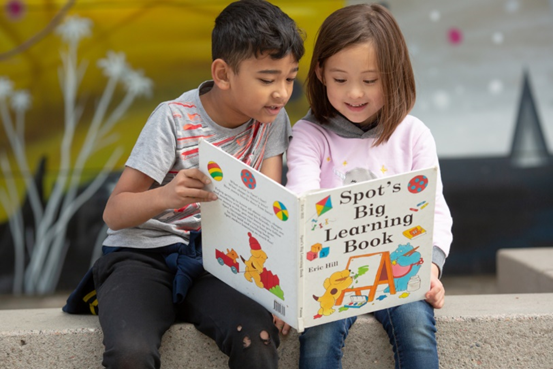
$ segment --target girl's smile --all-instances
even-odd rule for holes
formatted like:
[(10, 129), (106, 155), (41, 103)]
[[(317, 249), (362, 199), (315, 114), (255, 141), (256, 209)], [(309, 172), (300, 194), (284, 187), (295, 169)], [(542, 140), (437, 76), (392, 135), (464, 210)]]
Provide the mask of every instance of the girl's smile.
[(375, 120), (384, 103), (382, 88), (374, 47), (369, 41), (347, 47), (327, 59), (322, 67), (317, 67), (317, 77), (325, 84), (329, 101), (335, 109), (353, 123), (370, 123)]

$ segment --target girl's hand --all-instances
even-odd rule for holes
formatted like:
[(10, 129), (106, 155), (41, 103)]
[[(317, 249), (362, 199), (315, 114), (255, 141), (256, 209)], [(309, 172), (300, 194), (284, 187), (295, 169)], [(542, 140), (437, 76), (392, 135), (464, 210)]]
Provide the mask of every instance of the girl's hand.
[(426, 293), (425, 297), (426, 301), (436, 309), (442, 308), (445, 302), (445, 291), (444, 287), (442, 283), (438, 277), (439, 275), (439, 271), (438, 267), (434, 264), (432, 264), (430, 291)]

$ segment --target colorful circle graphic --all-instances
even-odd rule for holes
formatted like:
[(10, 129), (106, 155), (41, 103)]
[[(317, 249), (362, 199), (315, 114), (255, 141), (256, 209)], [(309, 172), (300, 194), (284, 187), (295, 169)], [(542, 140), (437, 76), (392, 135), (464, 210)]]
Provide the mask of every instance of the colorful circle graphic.
[(284, 221), (288, 220), (289, 216), (288, 211), (284, 204), (276, 200), (273, 204), (273, 210), (275, 214), (280, 220)]
[(209, 173), (212, 178), (217, 181), (221, 181), (223, 178), (223, 174), (222, 170), (216, 162), (210, 161), (207, 166), (208, 170)]
[(241, 178), (244, 185), (248, 188), (252, 190), (255, 189), (256, 185), (256, 181), (252, 173), (245, 169), (241, 171)]
[(414, 193), (419, 193), (421, 192), (427, 187), (428, 183), (428, 179), (427, 177), (423, 175), (419, 175), (410, 180), (408, 184), (408, 188), (409, 192)]

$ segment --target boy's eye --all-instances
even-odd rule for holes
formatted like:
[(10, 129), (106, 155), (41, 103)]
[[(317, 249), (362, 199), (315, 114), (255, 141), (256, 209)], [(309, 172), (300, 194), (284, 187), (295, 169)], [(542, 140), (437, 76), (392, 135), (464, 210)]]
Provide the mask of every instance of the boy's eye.
[(270, 80), (260, 79), (261, 82), (265, 84), (270, 84), (274, 81)]

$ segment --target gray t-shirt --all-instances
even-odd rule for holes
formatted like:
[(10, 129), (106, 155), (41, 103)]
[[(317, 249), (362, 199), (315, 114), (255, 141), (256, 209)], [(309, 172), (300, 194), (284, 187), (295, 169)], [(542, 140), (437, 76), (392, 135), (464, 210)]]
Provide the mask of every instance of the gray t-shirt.
[[(153, 188), (165, 185), (171, 181), (179, 170), (199, 167), (198, 142), (202, 138), (214, 144), (254, 168), (259, 170), (264, 159), (281, 154), (287, 149), (291, 132), (290, 121), (284, 108), (272, 123), (261, 123), (252, 119), (239, 127), (231, 129), (222, 127), (215, 123), (207, 114), (201, 103), (200, 96), (212, 88), (214, 82), (208, 81), (201, 84), (198, 89), (190, 90), (174, 100), (161, 103), (151, 114), (142, 131), (125, 165), (135, 169), (154, 179)], [(190, 231), (199, 231), (201, 226), (200, 203), (194, 203), (180, 209), (168, 209), (139, 226), (116, 231), (109, 229), (104, 245), (115, 247), (126, 247), (146, 249), (160, 247), (180, 242), (188, 243)]]

